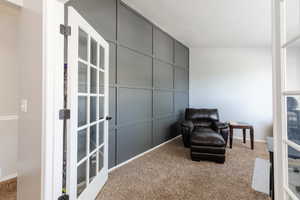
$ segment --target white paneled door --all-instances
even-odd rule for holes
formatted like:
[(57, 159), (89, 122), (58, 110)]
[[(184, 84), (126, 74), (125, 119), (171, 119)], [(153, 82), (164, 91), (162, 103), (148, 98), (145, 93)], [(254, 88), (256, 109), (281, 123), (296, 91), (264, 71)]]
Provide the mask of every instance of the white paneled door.
[(71, 28), (71, 34), (68, 38), (68, 102), (71, 112), (70, 121), (68, 125), (67, 172), (67, 192), (71, 200), (79, 199), (86, 200), (94, 200), (107, 180), (108, 174), (108, 80), (109, 45), (73, 7), (68, 7), (68, 24)]

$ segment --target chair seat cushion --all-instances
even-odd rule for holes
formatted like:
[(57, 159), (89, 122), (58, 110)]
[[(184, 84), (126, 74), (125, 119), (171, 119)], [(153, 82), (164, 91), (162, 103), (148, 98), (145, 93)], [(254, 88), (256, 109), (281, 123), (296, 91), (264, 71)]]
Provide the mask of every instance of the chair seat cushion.
[(196, 127), (202, 128), (200, 127), (204, 128), (208, 128), (211, 127), (212, 123), (213, 122), (205, 121), (195, 121), (197, 120), (193, 121), (193, 125)]
[(191, 145), (207, 146), (218, 147), (223, 147), (225, 146), (225, 142), (223, 138), (220, 134), (209, 128), (198, 128), (193, 131), (193, 132), (190, 139)]

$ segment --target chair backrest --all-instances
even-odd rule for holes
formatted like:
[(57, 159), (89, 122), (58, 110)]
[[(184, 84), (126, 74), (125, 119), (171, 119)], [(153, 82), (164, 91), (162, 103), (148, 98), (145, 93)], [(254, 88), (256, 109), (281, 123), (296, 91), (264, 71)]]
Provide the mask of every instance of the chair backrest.
[(218, 110), (216, 109), (203, 109), (187, 108), (185, 114), (185, 118), (186, 120), (197, 121), (205, 121), (210, 122), (215, 121), (219, 121), (219, 117)]

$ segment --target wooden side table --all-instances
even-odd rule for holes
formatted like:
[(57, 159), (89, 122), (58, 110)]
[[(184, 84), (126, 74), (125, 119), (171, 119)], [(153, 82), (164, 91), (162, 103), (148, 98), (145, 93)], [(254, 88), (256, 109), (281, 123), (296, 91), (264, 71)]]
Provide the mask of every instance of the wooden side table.
[(254, 130), (252, 125), (245, 123), (240, 122), (236, 122), (234, 123), (229, 123), (230, 133), (230, 148), (232, 148), (233, 136), (233, 130), (236, 129), (242, 129), (243, 131), (243, 143), (246, 143), (246, 134), (247, 128), (250, 132), (250, 136), (251, 146), (252, 151), (254, 148)]

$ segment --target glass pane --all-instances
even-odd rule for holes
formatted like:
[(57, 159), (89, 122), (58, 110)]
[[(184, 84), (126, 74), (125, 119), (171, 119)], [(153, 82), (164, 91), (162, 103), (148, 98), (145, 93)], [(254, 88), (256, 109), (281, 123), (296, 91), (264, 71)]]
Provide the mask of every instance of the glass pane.
[(286, 199), (289, 200), (293, 200), (286, 191), (285, 195), (286, 193)]
[(97, 171), (97, 159), (96, 161), (97, 156), (97, 152), (95, 153), (90, 157), (89, 162), (89, 168), (90, 166), (89, 173), (90, 173), (89, 176), (89, 182), (90, 182), (95, 178)]
[(87, 154), (86, 151), (87, 153), (87, 131), (85, 128), (84, 130), (78, 131), (77, 146), (77, 161), (79, 161), (83, 159)]
[(87, 65), (84, 64), (80, 62), (78, 64), (78, 92), (81, 93), (86, 93), (87, 91)]
[(287, 103), (287, 129), (288, 139), (300, 145), (300, 109), (299, 105), (300, 101), (300, 96), (289, 96), (285, 99), (287, 100), (286, 105)]
[(79, 127), (85, 125), (87, 122), (87, 97), (81, 96), (79, 96), (78, 99), (78, 125)]
[(104, 119), (104, 97), (99, 97), (99, 119)]
[(99, 151), (99, 158), (98, 171), (101, 171), (102, 167), (103, 169), (104, 161), (104, 146), (100, 148)]
[(90, 92), (96, 94), (97, 92), (97, 69), (96, 69), (92, 67), (91, 66), (90, 77)]
[(289, 90), (300, 90), (300, 77), (299, 79), (300, 71), (300, 40), (297, 40), (286, 48), (286, 89)]
[(90, 99), (90, 122), (93, 122), (97, 120), (97, 114), (96, 116), (97, 112), (97, 97), (91, 96)]
[(91, 64), (94, 64), (92, 65), (97, 66), (97, 54), (98, 56), (97, 51), (97, 42), (93, 39), (91, 39), (90, 53), (91, 51), (90, 60)]
[(104, 94), (104, 73), (100, 71), (99, 72), (99, 92), (100, 94)]
[(295, 149), (291, 147), (288, 147), (288, 181), (290, 190), (300, 199), (300, 152)]
[(97, 125), (95, 125), (91, 127), (90, 130), (90, 151), (91, 153), (94, 149), (95, 151), (95, 149), (97, 145)]
[(287, 0), (286, 3), (286, 28), (287, 32), (286, 34), (288, 39), (294, 38), (298, 34), (300, 33), (300, 11), (299, 13), (300, 7), (300, 1), (298, 0)]
[(83, 30), (79, 29), (79, 42), (78, 40), (79, 44), (78, 51), (79, 58), (83, 59), (83, 60), (87, 61), (88, 49), (88, 37), (87, 32), (86, 34)]
[(103, 144), (104, 140), (104, 122), (100, 122), (102, 123), (99, 123), (99, 146)]
[(77, 197), (83, 192), (86, 187), (86, 175), (87, 177), (86, 172), (87, 167), (86, 169), (87, 166), (86, 161), (84, 162), (80, 165), (78, 166), (77, 171)]
[(101, 45), (100, 48), (100, 56), (99, 54), (100, 62), (100, 68), (103, 68), (104, 70), (104, 56), (105, 52), (103, 47)]

